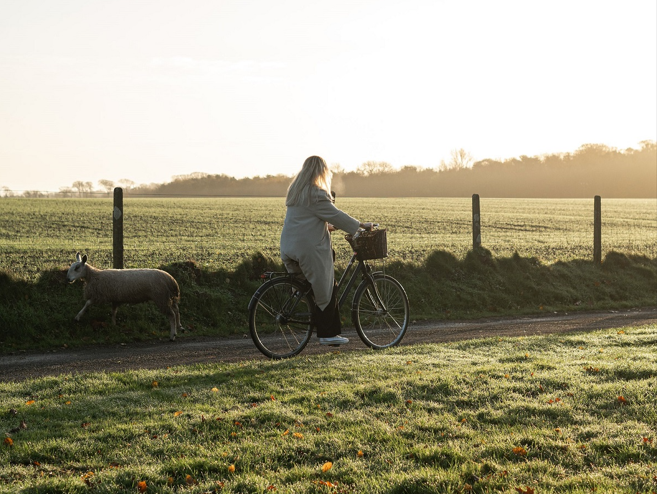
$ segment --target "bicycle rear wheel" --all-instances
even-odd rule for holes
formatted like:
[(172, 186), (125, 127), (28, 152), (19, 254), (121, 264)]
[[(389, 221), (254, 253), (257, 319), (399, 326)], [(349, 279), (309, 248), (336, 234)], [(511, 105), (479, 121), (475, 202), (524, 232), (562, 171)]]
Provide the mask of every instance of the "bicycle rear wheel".
[(405, 290), (399, 282), (390, 276), (375, 272), (372, 276), (375, 287), (366, 280), (359, 285), (354, 296), (352, 308), (352, 319), (361, 340), (372, 349), (382, 349), (395, 346), (401, 341), (408, 327), (409, 321), (409, 302)]
[(266, 356), (273, 359), (282, 359), (292, 357), (300, 353), (310, 340), (312, 333), (311, 315), (314, 303), (304, 283), (285, 277), (279, 277), (271, 280), (261, 286), (253, 296), (249, 305), (249, 327), (251, 336), (257, 348)]

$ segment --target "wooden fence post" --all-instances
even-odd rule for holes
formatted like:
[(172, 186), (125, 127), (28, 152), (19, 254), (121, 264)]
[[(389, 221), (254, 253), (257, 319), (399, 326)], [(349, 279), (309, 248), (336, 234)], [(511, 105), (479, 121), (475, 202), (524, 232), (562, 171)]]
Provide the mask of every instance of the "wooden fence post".
[(113, 228), (113, 268), (118, 269), (123, 269), (124, 265), (123, 229), (123, 189), (117, 186), (114, 190)]
[(602, 260), (601, 235), (601, 196), (595, 196), (594, 201), (594, 263), (600, 265)]
[(474, 194), (472, 197), (472, 214), (473, 236), (473, 249), (481, 247), (481, 235), (480, 212), (480, 199), (478, 194)]

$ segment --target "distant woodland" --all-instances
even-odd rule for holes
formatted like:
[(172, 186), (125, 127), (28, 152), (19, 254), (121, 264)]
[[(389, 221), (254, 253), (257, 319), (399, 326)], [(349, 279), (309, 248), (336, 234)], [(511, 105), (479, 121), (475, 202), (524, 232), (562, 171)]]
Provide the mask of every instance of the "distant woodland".
[[(338, 167), (334, 168), (333, 187), (342, 197), (466, 197), (476, 193), (488, 197), (506, 197), (567, 198), (600, 196), (626, 198), (644, 198), (657, 197), (657, 142), (644, 140), (639, 149), (618, 150), (602, 145), (585, 145), (572, 154), (554, 154), (536, 157), (523, 156), (502, 161), (486, 160), (471, 163), (468, 154), (459, 149), (448, 163), (442, 163), (438, 169), (422, 169), (412, 166), (396, 169), (384, 162), (366, 162), (355, 171), (346, 172)], [(147, 188), (137, 188), (134, 192), (191, 196), (199, 195), (284, 196), (291, 177), (279, 175), (240, 179), (224, 175), (193, 174), (177, 177), (172, 182)]]
[[(385, 162), (365, 162), (355, 171), (346, 172), (338, 165), (333, 167), (333, 188), (341, 197), (468, 197), (475, 193), (488, 197), (513, 198), (574, 198), (598, 195), (608, 198), (657, 198), (657, 142), (643, 141), (638, 149), (629, 148), (623, 151), (600, 144), (586, 144), (573, 153), (543, 155), (531, 157), (525, 156), (499, 161), (490, 159), (474, 162), (465, 150), (453, 151), (449, 162), (442, 162), (437, 169), (424, 169), (407, 165), (397, 170)], [(239, 179), (223, 174), (195, 173), (176, 177), (169, 183), (134, 186), (129, 180), (123, 180), (124, 193), (132, 195), (190, 196), (284, 196), (292, 177), (281, 175)], [(99, 183), (109, 193), (114, 183), (102, 179)], [(69, 190), (71, 197), (82, 195), (79, 182), (75, 190)]]

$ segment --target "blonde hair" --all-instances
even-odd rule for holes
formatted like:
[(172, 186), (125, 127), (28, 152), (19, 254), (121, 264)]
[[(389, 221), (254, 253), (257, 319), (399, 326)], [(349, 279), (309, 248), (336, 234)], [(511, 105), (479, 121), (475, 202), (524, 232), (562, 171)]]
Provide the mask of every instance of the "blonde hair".
[(306, 205), (307, 206), (311, 204), (311, 192), (314, 185), (330, 194), (332, 174), (324, 159), (318, 156), (311, 156), (305, 160), (302, 168), (294, 178), (288, 187), (286, 199), (286, 206)]

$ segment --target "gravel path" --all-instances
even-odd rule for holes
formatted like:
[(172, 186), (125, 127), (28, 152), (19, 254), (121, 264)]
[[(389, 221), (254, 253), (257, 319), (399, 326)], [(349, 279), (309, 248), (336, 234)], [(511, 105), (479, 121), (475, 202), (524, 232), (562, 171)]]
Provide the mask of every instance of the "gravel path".
[[(22, 352), (17, 354), (0, 356), (0, 381), (17, 381), (42, 376), (83, 373), (98, 371), (123, 371), (133, 369), (156, 369), (185, 364), (219, 362), (231, 362), (266, 358), (256, 349), (249, 337), (211, 338), (188, 337), (184, 336), (175, 342), (163, 341), (70, 349), (64, 349), (43, 353)], [(455, 321), (425, 322), (411, 326), (401, 345), (406, 346), (422, 343), (440, 342), (496, 336), (524, 336), (568, 332), (592, 331), (600, 329), (651, 324), (657, 324), (657, 308), (588, 313), (556, 314), (541, 316), (510, 318), (493, 318), (470, 321)], [(368, 351), (352, 328), (347, 328), (342, 333), (351, 340), (349, 344), (341, 347), (341, 351)], [(301, 355), (324, 353), (336, 349), (320, 346), (314, 337)]]

